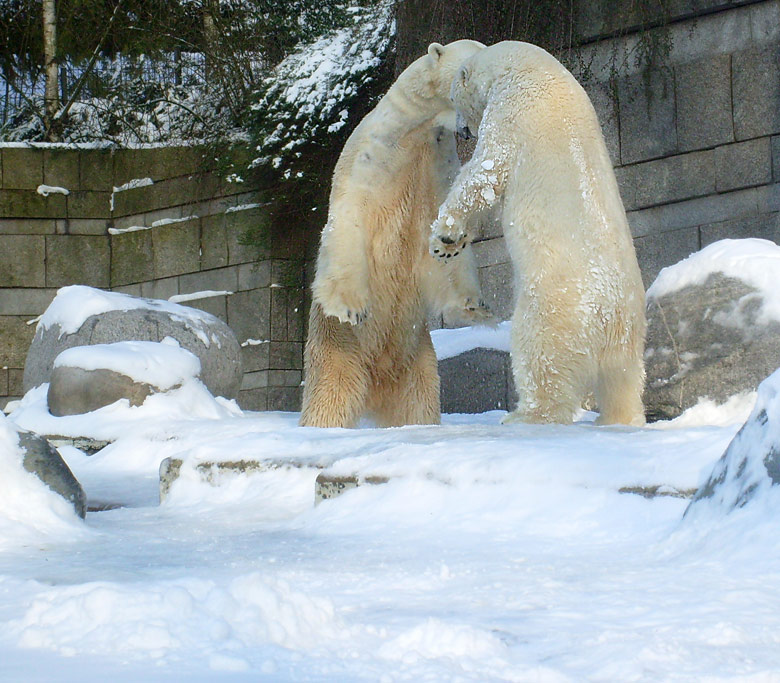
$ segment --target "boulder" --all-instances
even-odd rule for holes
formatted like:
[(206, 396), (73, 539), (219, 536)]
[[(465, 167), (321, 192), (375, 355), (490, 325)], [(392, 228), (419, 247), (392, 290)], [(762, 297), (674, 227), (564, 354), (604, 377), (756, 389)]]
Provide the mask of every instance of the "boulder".
[(50, 413), (55, 416), (61, 416), (81, 414), (96, 410), (123, 398), (127, 398), (132, 406), (139, 406), (155, 389), (152, 385), (134, 380), (126, 375), (107, 369), (86, 370), (76, 367), (60, 366), (53, 369), (50, 380), (47, 398)]
[(129, 341), (70, 348), (59, 354), (54, 362), (47, 395), (48, 411), (55, 416), (82, 414), (111, 404), (120, 399), (127, 399), (131, 406), (140, 406), (150, 394), (167, 391), (181, 386), (186, 382), (200, 376), (201, 367), (198, 358), (169, 337), (162, 342)]
[(40, 320), (25, 363), (23, 386), (25, 392), (51, 380), (54, 360), (62, 351), (74, 347), (134, 340), (159, 342), (169, 336), (200, 359), (201, 369), (200, 378), (213, 395), (236, 398), (240, 385), (242, 374), (239, 343), (231, 329), (219, 319), (205, 312), (165, 301), (146, 299), (80, 286), (62, 288)]
[(707, 505), (717, 507), (726, 512), (744, 506), (754, 499), (763, 495), (774, 486), (780, 485), (780, 369), (759, 385), (756, 404), (749, 418), (731, 442), (724, 454), (716, 464), (706, 483), (700, 488), (686, 511), (686, 516), (692, 511)]
[(648, 292), (647, 309), (648, 327), (645, 356), (647, 378), (644, 399), (648, 419), (672, 419), (705, 397), (721, 404), (737, 393), (755, 390), (760, 381), (780, 365), (780, 321), (763, 314), (766, 293), (740, 278), (713, 271), (703, 282), (685, 286), (657, 297), (653, 295), (653, 287)]
[(441, 409), (443, 413), (480, 413), (492, 410), (512, 410), (516, 403), (516, 396), (512, 374), (510, 355), (507, 351), (485, 348), (476, 348), (439, 361), (438, 365), (441, 383)]
[(22, 430), (18, 430), (20, 447), (23, 452), (23, 466), (29, 472), (34, 474), (52, 490), (70, 502), (78, 515), (82, 518), (86, 517), (87, 505), (87, 499), (84, 491), (54, 446), (41, 436)]

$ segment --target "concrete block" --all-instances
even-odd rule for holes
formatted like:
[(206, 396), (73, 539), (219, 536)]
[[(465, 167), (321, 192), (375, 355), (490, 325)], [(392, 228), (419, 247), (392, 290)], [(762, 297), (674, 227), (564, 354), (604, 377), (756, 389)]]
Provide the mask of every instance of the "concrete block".
[(731, 94), (731, 56), (726, 54), (691, 63), (674, 66), (677, 103), (677, 129), (678, 143), (680, 151), (688, 151), (708, 148), (734, 141)]
[(769, 185), (765, 185), (753, 188), (757, 198), (758, 213), (768, 213), (780, 211), (780, 183), (776, 183)]
[(273, 247), (275, 253), (278, 245), (270, 243), (274, 241), (269, 239), (269, 244), (264, 247), (254, 245), (242, 244), (243, 239), (250, 228), (254, 226), (267, 224), (267, 216), (259, 209), (246, 209), (225, 214), (226, 239), (228, 248), (228, 260), (229, 264), (247, 263), (259, 260)]
[(674, 264), (700, 249), (698, 228), (686, 228), (680, 230), (670, 231), (635, 239), (634, 243), (645, 288), (646, 290), (655, 279), (662, 268)]
[(305, 304), (305, 291), (302, 288), (298, 289), (287, 289), (288, 300), (287, 315), (287, 339), (293, 341), (305, 340), (304, 328), (305, 330), (305, 315), (306, 311)]
[(160, 176), (156, 173), (154, 160), (157, 150), (153, 149), (132, 149), (127, 148), (113, 150), (113, 186), (120, 186), (136, 179), (150, 177), (154, 180), (159, 180)]
[(185, 303), (189, 306), (211, 314), (227, 324), (227, 297), (223, 295), (197, 299)]
[(241, 343), (246, 339), (265, 340), (270, 339), (270, 324), (271, 302), (270, 289), (259, 289), (242, 292), (238, 292), (229, 298), (227, 303), (228, 315), (228, 324), (233, 330)]
[(234, 292), (238, 291), (238, 267), (232, 266), (230, 267), (220, 268), (181, 275), (179, 279), (180, 293), (184, 294), (207, 290), (218, 291), (227, 291)]
[(36, 326), (27, 324), (28, 318), (24, 316), (8, 316), (0, 315), (0, 352), (0, 367), (17, 368), (23, 368), (29, 347), (35, 333)]
[(111, 288), (123, 285), (142, 282), (154, 279), (154, 271), (151, 230), (142, 230), (111, 236)]
[(268, 382), (269, 386), (298, 387), (301, 385), (302, 377), (302, 371), (298, 370), (270, 370), (268, 374)]
[(250, 372), (260, 370), (267, 370), (270, 366), (269, 342), (267, 341), (257, 344), (250, 344), (242, 343), (241, 350), (242, 366), (245, 372)]
[(84, 190), (111, 192), (114, 186), (113, 169), (113, 151), (109, 149), (86, 149), (78, 151), (80, 172), (79, 189)]
[(136, 284), (131, 284), (114, 287), (110, 290), (138, 297), (142, 297), (142, 283), (134, 283)]
[(34, 317), (44, 312), (56, 294), (57, 289), (23, 288), (0, 288), (0, 315), (18, 315)]
[(513, 293), (514, 281), (512, 263), (505, 263), (481, 268), (478, 272), (483, 299), (500, 320), (507, 320), (512, 317), (514, 310), (514, 297)]
[(238, 400), (239, 406), (246, 411), (267, 411), (267, 398), (268, 390), (264, 388), (262, 389), (243, 390), (239, 391)]
[(9, 393), (8, 386), (8, 381), (9, 369), (6, 367), (0, 367), (0, 399), (7, 397)]
[(39, 149), (25, 148), (5, 147), (3, 151), (2, 159), (3, 165), (3, 189), (36, 190), (39, 185), (43, 184), (43, 154)]
[(2, 189), (0, 193), (0, 216), (7, 218), (60, 218), (66, 215), (66, 197), (61, 194), (52, 194), (47, 197), (42, 196), (33, 190)]
[(702, 247), (723, 239), (738, 239), (755, 237), (770, 240), (780, 244), (780, 212), (752, 216), (748, 216), (728, 221), (708, 224), (700, 226), (701, 243)]
[(749, 10), (750, 18), (752, 40), (756, 47), (761, 47), (771, 43), (778, 43), (780, 40), (780, 5), (776, 2), (760, 2), (750, 6)]
[(618, 93), (613, 91), (609, 84), (591, 79), (584, 84), (585, 89), (588, 94), (596, 112), (610, 157), (614, 166), (620, 162), (620, 130), (618, 104)]
[(765, 50), (740, 52), (733, 55), (732, 78), (734, 109), (734, 124), (736, 140), (741, 140), (780, 133), (780, 47), (774, 46)]
[(8, 393), (12, 396), (23, 396), (23, 368), (12, 368), (14, 367), (8, 369)]
[(50, 218), (5, 218), (0, 215), (0, 235), (35, 235), (54, 234), (57, 230), (57, 223), (56, 219)]
[(67, 214), (69, 218), (104, 219), (108, 219), (111, 214), (110, 208), (111, 198), (111, 194), (107, 192), (76, 191), (71, 193), (67, 198)]
[(287, 341), (287, 309), (288, 305), (287, 294), (287, 289), (282, 287), (276, 287), (272, 286), (270, 289), (271, 299), (270, 339), (279, 341)]
[(634, 205), (628, 205), (629, 209), (642, 208), (679, 201), (685, 199), (713, 194), (716, 189), (714, 153), (711, 149), (669, 157), (634, 165), (623, 169), (628, 177), (624, 182), (631, 182), (634, 187)]
[[(157, 279), (146, 282), (140, 284), (140, 296), (153, 299), (162, 299), (166, 300), (175, 295), (181, 293), (180, 281), (178, 277), (173, 277)], [(189, 305), (187, 301), (184, 305)]]
[(621, 79), (618, 86), (620, 111), (620, 147), (622, 164), (628, 164), (668, 155), (677, 152), (677, 141), (674, 88), (673, 78), (669, 74), (659, 71), (652, 71), (648, 73)]
[(77, 150), (67, 149), (54, 149), (42, 149), (43, 163), (43, 182), (47, 185), (67, 188), (71, 193), (80, 189), (79, 154)]
[(59, 235), (46, 237), (46, 287), (59, 287), (74, 284), (79, 284), (108, 289), (110, 285), (110, 258), (108, 237), (94, 236)]
[(200, 231), (199, 218), (188, 221), (173, 223), (152, 228), (153, 271), (155, 278), (163, 278), (198, 271), (200, 267)]
[[(762, 188), (752, 188), (721, 194), (717, 194), (627, 213), (633, 237), (640, 237), (712, 222), (717, 222), (747, 215), (759, 214), (759, 200)], [(763, 211), (769, 212), (772, 210), (764, 207)]]
[(224, 214), (208, 215), (196, 214), (201, 216), (201, 264), (204, 269), (220, 268), (228, 265), (228, 249), (225, 228)]
[(299, 342), (283, 341), (272, 341), (269, 342), (269, 365), (270, 369), (285, 369), (303, 370), (303, 343)]
[(57, 234), (106, 236), (110, 221), (106, 218), (93, 219), (85, 218), (69, 218), (61, 221), (57, 221)]
[(304, 264), (302, 260), (288, 260), (276, 259), (272, 261), (271, 282), (271, 286), (277, 285), (288, 288), (303, 286), (304, 274), (303, 268)]
[(717, 192), (723, 192), (757, 185), (768, 184), (772, 183), (772, 161), (771, 138), (765, 137), (719, 147), (715, 151), (716, 185)]
[(474, 242), (472, 246), (478, 268), (505, 263), (509, 263), (511, 259), (505, 240), (502, 237)]
[(238, 270), (238, 290), (248, 290), (271, 286), (271, 260), (266, 260), (257, 262), (241, 264), (237, 266)]
[(269, 386), (269, 370), (261, 370), (263, 371), (245, 372), (243, 375), (241, 385), (241, 391), (254, 389), (265, 388)]
[(296, 412), (301, 410), (302, 391), (300, 387), (268, 387), (268, 397), (267, 410), (271, 410)]
[[(780, 183), (780, 136), (775, 136), (771, 138), (772, 160), (772, 169), (773, 181), (776, 183)], [(2, 232), (2, 227), (0, 227), (0, 232)], [(0, 222), (0, 226), (2, 226), (2, 222)]]
[(443, 413), (480, 413), (496, 409), (511, 410), (516, 403), (516, 397), (510, 395), (511, 367), (508, 353), (491, 349), (478, 348), (438, 362), (441, 381), (441, 408)]
[(9, 287), (45, 287), (45, 236), (5, 235), (0, 237), (0, 284)]

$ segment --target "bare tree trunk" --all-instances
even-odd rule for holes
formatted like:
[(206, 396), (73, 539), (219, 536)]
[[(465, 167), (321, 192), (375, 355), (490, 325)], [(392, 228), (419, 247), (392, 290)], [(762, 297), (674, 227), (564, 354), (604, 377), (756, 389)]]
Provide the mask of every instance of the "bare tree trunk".
[(59, 73), (57, 58), (57, 41), (55, 0), (43, 0), (43, 37), (45, 80), (44, 105), (44, 122), (46, 130), (46, 140), (51, 141), (57, 141), (59, 137), (56, 132), (55, 117), (60, 107), (59, 94)]
[(202, 9), (203, 13), (202, 17), (205, 47), (205, 57), (206, 61), (205, 70), (205, 76), (207, 83), (210, 83), (217, 74), (215, 70), (218, 61), (217, 48), (219, 38), (215, 18), (219, 11), (219, 7), (218, 0), (203, 0)]

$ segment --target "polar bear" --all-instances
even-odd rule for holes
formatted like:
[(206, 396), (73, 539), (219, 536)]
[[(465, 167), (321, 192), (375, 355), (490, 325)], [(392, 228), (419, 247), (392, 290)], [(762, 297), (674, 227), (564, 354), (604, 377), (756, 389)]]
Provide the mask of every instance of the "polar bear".
[(594, 109), (585, 91), (562, 65), (545, 50), (527, 43), (505, 41), (481, 50), (463, 63), (453, 81), (451, 95), (456, 108), (458, 129), (464, 135), (479, 131), (474, 156), (461, 170), (432, 226), (430, 252), (440, 258), (455, 256), (474, 238), (467, 219), (472, 213), (496, 205), (515, 272), (515, 309), (512, 325), (511, 356), (519, 403), (504, 421), (569, 423), (585, 396), (594, 391), (600, 412), (599, 423), (645, 424), (641, 398), (644, 380), (643, 351), (646, 326), (644, 291), (634, 247), (612, 166)]
[(409, 66), (350, 136), (335, 167), (327, 221), (322, 234), (312, 291), (312, 301), (304, 360), (305, 378), (301, 426), (352, 427), (368, 412), (380, 426), (440, 423), (438, 366), (426, 320), (431, 311), (460, 318), (462, 322), (490, 322), (492, 317), (481, 299), (474, 255), (467, 254), (463, 263), (438, 261), (428, 254), (428, 229), (460, 166), (454, 140), (455, 113), (449, 98), (450, 83), (463, 60), (485, 46), (475, 41), (463, 40), (445, 45), (431, 44), (426, 54)]

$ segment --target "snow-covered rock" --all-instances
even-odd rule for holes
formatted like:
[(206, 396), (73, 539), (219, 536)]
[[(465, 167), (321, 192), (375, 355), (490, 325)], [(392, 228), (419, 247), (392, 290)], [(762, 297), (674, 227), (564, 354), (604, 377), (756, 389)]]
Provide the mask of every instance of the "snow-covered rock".
[(232, 330), (218, 318), (199, 310), (162, 300), (146, 299), (77, 285), (62, 288), (38, 322), (36, 333), (26, 359), (23, 382), (25, 392), (50, 381), (55, 360), (64, 350), (76, 347), (130, 341), (160, 342), (168, 336), (196, 356), (201, 366), (200, 378), (213, 395), (233, 398), (237, 395), (242, 375), (239, 344)]
[(131, 406), (140, 406), (150, 394), (169, 390), (199, 376), (201, 368), (199, 359), (188, 351), (179, 347), (176, 341), (166, 337), (161, 343), (130, 341), (68, 348), (58, 355), (54, 362), (47, 397), (49, 411), (56, 416), (83, 414), (111, 404), (123, 398), (127, 398)]
[(780, 368), (759, 385), (757, 401), (751, 415), (729, 445), (724, 454), (716, 464), (707, 481), (698, 491), (686, 514), (707, 504), (727, 511), (744, 506), (752, 500), (764, 496), (772, 487), (780, 485)]
[(760, 381), (780, 365), (780, 247), (769, 240), (746, 239), (742, 240), (722, 240), (711, 245), (673, 266), (663, 269), (647, 293), (648, 330), (645, 357), (647, 379), (644, 399), (648, 416), (658, 418), (674, 418), (704, 398), (722, 403), (735, 394), (755, 390)]
[(0, 522), (0, 550), (16, 546), (26, 546), (38, 539), (49, 537), (61, 538), (79, 534), (80, 525), (77, 515), (84, 518), (86, 510), (86, 498), (82, 488), (58, 453), (51, 444), (41, 437), (21, 429), (0, 413)]

